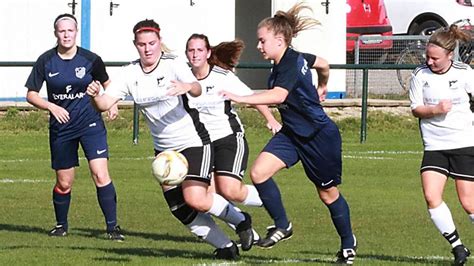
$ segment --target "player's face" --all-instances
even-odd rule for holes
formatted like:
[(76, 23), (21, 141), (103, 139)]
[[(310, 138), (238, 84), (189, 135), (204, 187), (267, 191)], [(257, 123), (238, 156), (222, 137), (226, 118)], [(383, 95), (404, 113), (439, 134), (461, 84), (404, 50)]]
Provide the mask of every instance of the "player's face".
[(54, 32), (57, 39), (58, 48), (67, 50), (75, 46), (76, 45), (77, 27), (76, 23), (73, 21), (69, 19), (64, 19), (59, 21), (58, 21), (55, 27), (55, 32)]
[(282, 53), (281, 48), (287, 48), (283, 45), (283, 41), (281, 36), (276, 35), (270, 30), (266, 27), (260, 27), (257, 31), (257, 35), (258, 41), (257, 48), (262, 55), (264, 59), (271, 60), (279, 60)]
[(210, 56), (211, 55), (211, 51), (207, 49), (205, 41), (202, 39), (197, 38), (189, 40), (187, 47), (186, 54), (186, 55), (193, 69), (197, 69), (207, 65), (207, 60)]
[(449, 52), (445, 49), (433, 44), (428, 44), (426, 51), (426, 62), (427, 64), (430, 68), (432, 72), (437, 73), (444, 73), (449, 70), (450, 67), (452, 62), (453, 52)]
[(152, 66), (156, 64), (161, 55), (161, 41), (156, 33), (151, 31), (144, 31), (136, 34), (134, 43), (140, 57), (140, 61), (143, 67), (147, 67)]

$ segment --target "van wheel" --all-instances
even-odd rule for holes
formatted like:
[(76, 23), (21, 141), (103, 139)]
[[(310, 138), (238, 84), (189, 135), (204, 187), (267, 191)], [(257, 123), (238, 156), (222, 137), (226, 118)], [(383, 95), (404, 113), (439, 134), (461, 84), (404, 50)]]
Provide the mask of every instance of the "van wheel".
[(438, 21), (434, 20), (428, 20), (418, 24), (416, 24), (409, 29), (409, 35), (430, 35), (437, 29), (444, 26), (443, 24)]

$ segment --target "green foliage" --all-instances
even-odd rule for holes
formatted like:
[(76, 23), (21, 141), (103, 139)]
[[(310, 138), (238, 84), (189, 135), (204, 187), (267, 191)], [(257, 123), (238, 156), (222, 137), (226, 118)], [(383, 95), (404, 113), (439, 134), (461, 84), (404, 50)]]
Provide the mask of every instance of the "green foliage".
[[(80, 150), (81, 166), (77, 168), (69, 217), (70, 235), (63, 239), (49, 238), (46, 232), (54, 226), (54, 213), (51, 202), (51, 191), (54, 185), (54, 172), (50, 169), (47, 121), (45, 112), (19, 112), (12, 118), (0, 117), (0, 132), (2, 136), (0, 153), (0, 265), (214, 265), (221, 262), (212, 259), (212, 247), (195, 238), (170, 213), (157, 183), (151, 175), (153, 148), (150, 135), (145, 124), (141, 123), (139, 145), (132, 145), (132, 110), (122, 110), (119, 125), (107, 121), (110, 155), (109, 168), (118, 196), (118, 219), (127, 239), (122, 244), (103, 240), (105, 224), (96, 197), (96, 190), (90, 178), (87, 163)], [(415, 121), (411, 117), (369, 113), (367, 143), (359, 144), (360, 119), (349, 118), (338, 121), (343, 136), (343, 183), (339, 188), (351, 207), (352, 224), (359, 243), (358, 255), (355, 262), (359, 265), (450, 265), (452, 258), (449, 245), (437, 231), (428, 217), (420, 186), (419, 167), (422, 155), (421, 142)], [(240, 265), (270, 264), (325, 265), (330, 263), (339, 247), (339, 240), (331, 221), (329, 212), (316, 195), (314, 186), (305, 176), (302, 166), (298, 164), (288, 170), (283, 170), (274, 177), (280, 188), (288, 214), (294, 226), (294, 237), (268, 250), (254, 248), (247, 252), (241, 252)], [(246, 126), (250, 150), (250, 164), (271, 135), (265, 127), (263, 118), (254, 110), (238, 109)], [(450, 207), (463, 241), (469, 247), (474, 247), (474, 230), (458, 202), (451, 179), (445, 191), (444, 199)], [(255, 229), (262, 234), (271, 221), (263, 208), (238, 206), (252, 214)], [(12, 123), (21, 118), (45, 130), (30, 130), (31, 125), (20, 130)], [(238, 237), (225, 224), (215, 219), (233, 240)], [(41, 119), (32, 119), (39, 114)]]

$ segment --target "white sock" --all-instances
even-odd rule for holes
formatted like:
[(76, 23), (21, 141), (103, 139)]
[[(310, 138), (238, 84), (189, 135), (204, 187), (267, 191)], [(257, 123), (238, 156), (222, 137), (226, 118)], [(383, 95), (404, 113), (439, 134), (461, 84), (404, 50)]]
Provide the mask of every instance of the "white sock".
[(474, 224), (474, 214), (469, 214), (469, 218), (472, 224)]
[(237, 211), (232, 204), (231, 204), (225, 199), (220, 195), (215, 193), (211, 193), (213, 194), (213, 203), (209, 211), (207, 212), (215, 216), (228, 223), (230, 223), (234, 225), (238, 225), (241, 222), (245, 220), (245, 216), (240, 212)]
[(223, 248), (227, 246), (231, 241), (227, 236), (217, 225), (209, 214), (205, 213), (199, 213), (195, 218), (190, 224), (186, 225), (194, 235), (208, 243), (216, 248)]
[(247, 187), (248, 193), (246, 198), (242, 203), (243, 205), (248, 206), (253, 206), (260, 207), (264, 204), (263, 203), (260, 198), (259, 194), (255, 186), (251, 185), (244, 185)]
[[(428, 209), (429, 213), (430, 213), (430, 217), (433, 222), (442, 235), (446, 237), (446, 236), (450, 235), (456, 231), (456, 227), (455, 227), (451, 212), (445, 202), (443, 202), (437, 207), (432, 209)], [(462, 244), (458, 236), (454, 241), (447, 240), (451, 243), (452, 247)]]

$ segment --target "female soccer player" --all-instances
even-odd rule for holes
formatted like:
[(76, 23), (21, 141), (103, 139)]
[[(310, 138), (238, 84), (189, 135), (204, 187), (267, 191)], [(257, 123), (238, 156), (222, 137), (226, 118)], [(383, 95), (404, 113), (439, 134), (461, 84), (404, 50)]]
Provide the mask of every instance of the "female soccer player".
[(447, 29), (436, 30), (430, 38), (426, 50), (426, 63), (413, 71), (409, 94), (413, 116), (420, 118), (420, 128), (424, 146), (424, 152), (420, 172), (424, 196), (431, 219), (439, 231), (451, 245), (455, 265), (464, 265), (470, 252), (462, 243), (456, 228), (450, 211), (443, 199), (443, 192), (448, 177), (453, 177), (460, 203), (474, 224), (474, 138), (473, 115), (470, 109), (470, 95), (474, 90), (474, 73), (469, 65), (459, 62), (453, 62), (454, 51), (457, 41), (465, 41), (470, 40), (469, 35), (461, 30), (454, 24)]
[(253, 242), (253, 237), (250, 216), (246, 213), (236, 211), (230, 203), (218, 194), (208, 191), (212, 171), (213, 151), (209, 135), (203, 124), (199, 119), (198, 111), (188, 105), (189, 98), (201, 95), (201, 87), (185, 62), (170, 54), (161, 41), (159, 25), (152, 20), (142, 20), (133, 27), (134, 43), (140, 58), (131, 64), (124, 67), (118, 80), (112, 82), (104, 94), (98, 95), (100, 87), (98, 82), (91, 83), (87, 92), (92, 96), (98, 108), (104, 110), (121, 99), (131, 95), (147, 120), (153, 139), (155, 154), (168, 149), (180, 151), (187, 159), (189, 163), (189, 172), (184, 182), (179, 186), (163, 186), (164, 196), (173, 215), (199, 237), (217, 248), (215, 254), (218, 259), (237, 259), (239, 254), (236, 244), (229, 239), (214, 222), (209, 213), (235, 226), (244, 250), (250, 249)]
[[(337, 256), (338, 262), (352, 264), (355, 257), (356, 243), (352, 231), (348, 204), (339, 191), (337, 187), (341, 182), (341, 140), (339, 131), (336, 125), (325, 113), (319, 101), (325, 98), (329, 73), (329, 66), (326, 60), (315, 55), (298, 52), (289, 47), (294, 36), (300, 31), (317, 24), (316, 20), (307, 17), (303, 18), (297, 15), (301, 10), (309, 7), (300, 3), (294, 6), (287, 12), (279, 11), (272, 17), (267, 18), (259, 23), (257, 32), (258, 40), (257, 48), (265, 59), (274, 61), (272, 72), (269, 79), (269, 89), (261, 93), (245, 96), (239, 96), (229, 92), (221, 92), (223, 96), (238, 103), (257, 104), (278, 104), (278, 108), (282, 118), (283, 127), (270, 141), (258, 156), (251, 169), (250, 176), (257, 189), (266, 209), (276, 224), (268, 228), (267, 237), (261, 240), (259, 245), (266, 248), (270, 248), (278, 242), (290, 238), (293, 233), (291, 224), (288, 220), (281, 198), (279, 190), (272, 176), (284, 168), (288, 168), (301, 161), (307, 176), (315, 185), (320, 198), (329, 209), (332, 220), (341, 239), (341, 246)], [(318, 89), (313, 85), (310, 68), (316, 69), (318, 76)]]
[[(49, 130), (52, 167), (56, 172), (56, 183), (53, 190), (53, 201), (57, 224), (49, 233), (50, 236), (66, 236), (68, 231), (68, 214), (71, 197), (71, 190), (75, 175), (75, 167), (79, 165), (78, 156), (78, 147), (80, 143), (88, 161), (92, 178), (97, 188), (97, 195), (100, 206), (105, 217), (107, 232), (106, 237), (113, 240), (123, 241), (124, 239), (117, 224), (116, 211), (116, 192), (108, 171), (108, 149), (106, 131), (100, 112), (97, 112), (90, 101), (90, 97), (86, 93), (87, 86), (93, 80), (98, 80), (105, 88), (109, 83), (109, 78), (102, 59), (95, 54), (76, 45), (77, 27), (77, 22), (74, 16), (67, 14), (61, 14), (54, 20), (54, 33), (57, 39), (57, 46), (47, 51), (40, 56), (34, 65), (25, 86), (28, 88), (27, 101), (36, 107), (50, 112), (50, 123)], [(44, 81), (47, 86), (48, 101), (38, 95)], [(117, 113), (117, 106), (113, 105), (108, 117), (114, 119)]]
[[(186, 55), (194, 75), (205, 90), (200, 96), (190, 99), (190, 105), (199, 111), (201, 119), (210, 135), (214, 151), (214, 182), (216, 191), (228, 200), (248, 206), (262, 206), (262, 202), (255, 187), (251, 185), (246, 185), (242, 182), (247, 166), (249, 152), (247, 141), (244, 134), (244, 129), (236, 111), (232, 107), (231, 102), (217, 94), (223, 90), (228, 90), (240, 95), (250, 95), (254, 92), (236, 76), (233, 71), (239, 59), (245, 44), (240, 40), (229, 42), (223, 42), (216, 46), (211, 47), (207, 36), (203, 34), (193, 34), (188, 39), (186, 45)], [(274, 134), (281, 129), (280, 123), (276, 120), (266, 105), (255, 106), (267, 120), (267, 126)], [(254, 233), (254, 238), (258, 238), (258, 234)]]
[[(223, 90), (228, 90), (240, 95), (250, 95), (254, 92), (233, 73), (233, 69), (237, 63), (244, 45), (242, 41), (223, 42), (216, 46), (211, 48), (208, 37), (202, 34), (194, 34), (189, 37), (186, 47), (186, 55), (193, 73), (205, 91), (198, 97), (190, 98), (190, 105), (199, 110), (201, 119), (209, 133), (215, 153), (214, 170), (215, 183), (217, 191), (229, 200), (251, 206), (261, 206), (262, 203), (254, 186), (243, 184), (242, 179), (246, 169), (248, 158), (248, 145), (244, 135), (244, 129), (236, 111), (232, 107), (230, 101), (217, 94)], [(263, 105), (257, 107), (267, 120), (267, 126), (275, 133), (282, 127), (274, 117), (267, 106)], [(221, 59), (217, 55), (228, 60)]]

